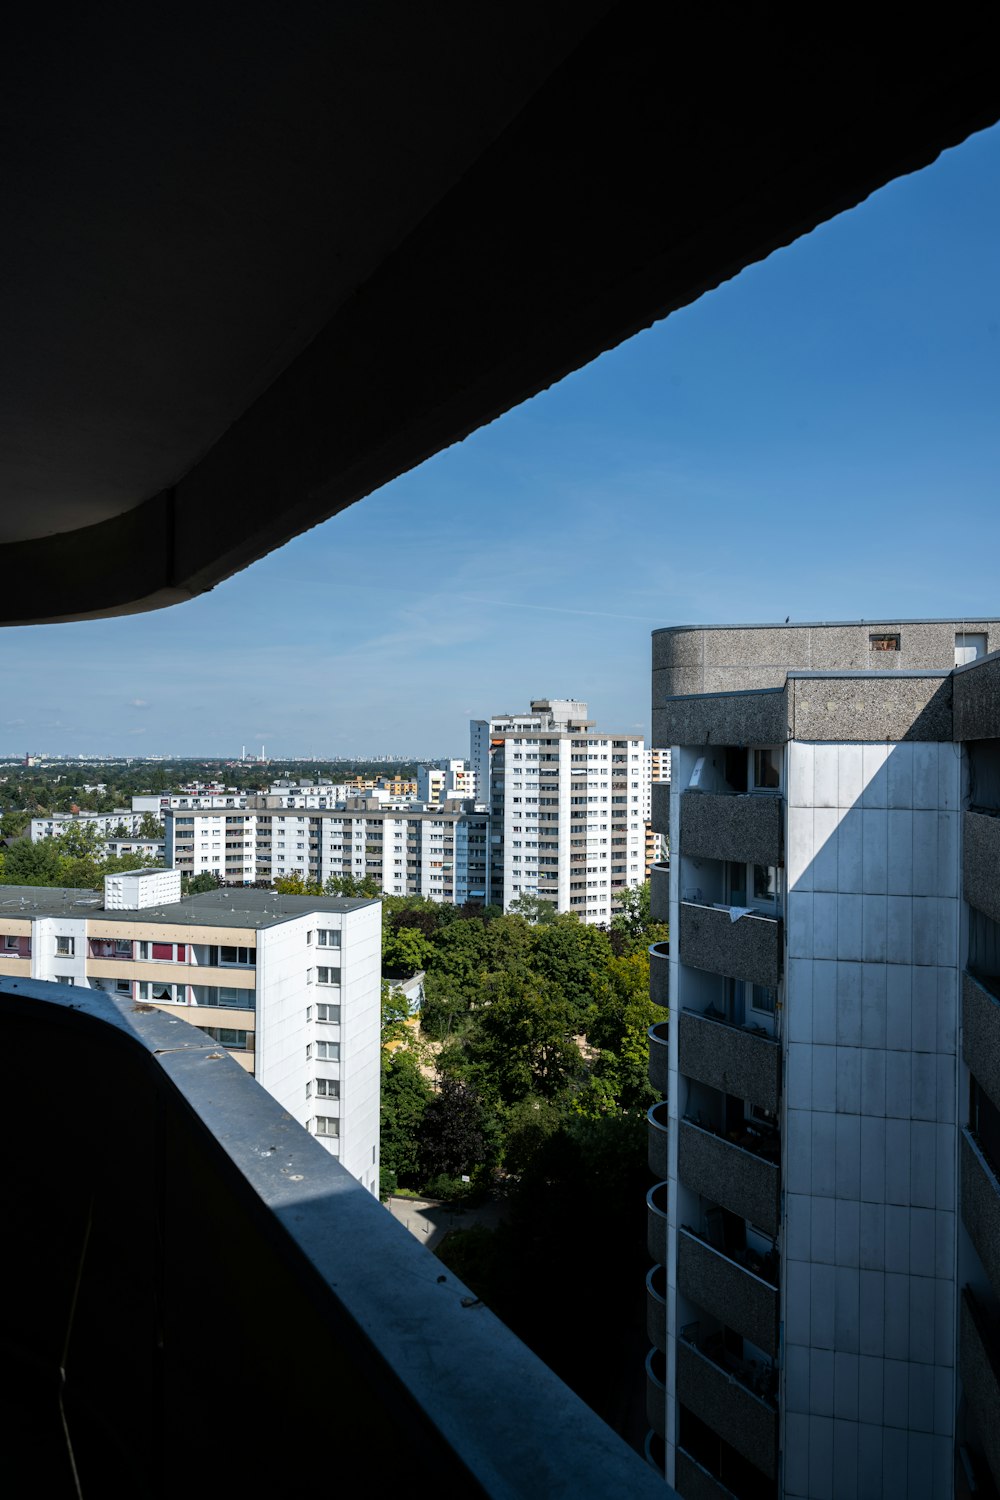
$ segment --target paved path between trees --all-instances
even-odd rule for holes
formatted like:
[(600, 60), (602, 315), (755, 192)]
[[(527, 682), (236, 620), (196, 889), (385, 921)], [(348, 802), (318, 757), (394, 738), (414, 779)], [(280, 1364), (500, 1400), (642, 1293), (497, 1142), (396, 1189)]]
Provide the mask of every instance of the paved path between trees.
[(493, 1230), (502, 1220), (505, 1213), (505, 1205), (494, 1200), (474, 1208), (466, 1208), (438, 1201), (395, 1197), (390, 1197), (384, 1205), (414, 1236), (430, 1249), (435, 1249), (452, 1229), (468, 1228), (475, 1224), (481, 1224)]

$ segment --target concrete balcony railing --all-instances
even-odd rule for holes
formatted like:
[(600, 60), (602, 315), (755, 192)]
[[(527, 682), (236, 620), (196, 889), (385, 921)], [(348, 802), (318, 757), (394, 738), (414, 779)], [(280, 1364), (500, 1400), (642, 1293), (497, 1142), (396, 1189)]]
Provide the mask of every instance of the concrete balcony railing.
[(678, 1175), (685, 1184), (713, 1202), (750, 1221), (765, 1233), (773, 1237), (778, 1234), (780, 1173), (776, 1151), (770, 1160), (743, 1144), (732, 1142), (688, 1120), (679, 1121), (678, 1145)]
[(1000, 1488), (1000, 1425), (996, 1419), (1000, 1408), (1000, 1348), (997, 1341), (997, 1328), (971, 1290), (967, 1287), (962, 1292), (960, 1303), (959, 1348), (959, 1368), (964, 1395), (969, 1407), (995, 1484)]
[(647, 1130), (648, 1134), (647, 1155), (649, 1168), (654, 1177), (661, 1182), (668, 1178), (668, 1158), (669, 1136), (668, 1104), (665, 1100), (652, 1105), (647, 1112)]
[(780, 979), (782, 964), (782, 923), (780, 919), (755, 913), (732, 920), (729, 909), (684, 902), (680, 907), (680, 935), (679, 956), (682, 963), (702, 970), (776, 989)]
[(663, 1097), (667, 1096), (669, 1079), (669, 1021), (661, 1021), (648, 1028), (649, 1052), (648, 1075), (651, 1086)]
[(666, 1314), (666, 1271), (662, 1263), (652, 1266), (646, 1276), (646, 1304), (647, 1310), (646, 1325), (647, 1335), (652, 1345), (665, 1352), (667, 1319)]
[[(676, 1391), (678, 1400), (740, 1454), (769, 1478), (776, 1478), (778, 1423), (777, 1409), (772, 1400), (750, 1388), (751, 1371), (743, 1361), (730, 1360), (718, 1341), (707, 1339), (697, 1344), (682, 1336), (677, 1342)], [(765, 1369), (759, 1372), (766, 1378), (770, 1371)]]
[(685, 856), (780, 867), (784, 863), (783, 843), (784, 801), (780, 796), (767, 793), (742, 794), (687, 791), (681, 796), (679, 852)]
[(668, 837), (670, 832), (669, 821), (670, 797), (671, 786), (669, 782), (653, 782), (650, 789), (651, 795), (651, 826), (653, 831)]
[(679, 1290), (704, 1312), (715, 1317), (773, 1357), (777, 1356), (778, 1336), (778, 1291), (776, 1286), (722, 1251), (714, 1248), (683, 1226), (678, 1230), (677, 1253), (677, 1282)]
[(729, 1025), (724, 1020), (685, 1009), (678, 1016), (678, 1069), (683, 1076), (697, 1080), (775, 1114), (778, 1110), (780, 1091), (781, 1059), (780, 1045), (773, 1037), (746, 1028)]
[(650, 974), (650, 998), (652, 1003), (665, 1009), (669, 1007), (670, 1000), (669, 991), (669, 962), (670, 946), (668, 942), (658, 942), (649, 946)]
[(669, 902), (670, 864), (668, 860), (653, 863), (650, 868), (650, 919), (659, 923), (668, 923), (670, 918)]
[(658, 1437), (666, 1439), (666, 1383), (665, 1354), (659, 1349), (654, 1347), (647, 1355), (645, 1363), (646, 1373), (646, 1417), (650, 1428)]
[[(383, 1485), (406, 1487), (417, 1457), (443, 1494), (510, 1496), (524, 1492), (526, 1474), (539, 1494), (563, 1497), (620, 1495), (664, 1500), (664, 1482), (589, 1410), (217, 1045), (172, 1017), (84, 989), (4, 976), (0, 981), (0, 1122), (10, 1158), (4, 1181), (5, 1259), (12, 1286), (0, 1312), (6, 1383), (5, 1472), (31, 1475), (31, 1493), (44, 1496), (287, 1493), (290, 1431), (319, 1433), (342, 1454), (377, 1456)], [(72, 1113), (38, 1106), (39, 1059), (70, 1055), (76, 1079)]]
[(966, 901), (993, 921), (1000, 923), (1000, 816), (966, 810), (963, 814), (962, 843), (962, 860), (963, 894)]
[(685, 1500), (738, 1500), (733, 1492), (682, 1448), (678, 1447), (676, 1454), (676, 1465), (675, 1476)]
[(665, 1181), (657, 1184), (649, 1190), (646, 1197), (647, 1209), (647, 1246), (651, 1259), (658, 1264), (665, 1265), (667, 1257), (668, 1197), (668, 1185)]
[(996, 1294), (1000, 1300), (1000, 1184), (991, 1164), (983, 1153), (974, 1135), (967, 1128), (960, 1131), (960, 1197), (962, 1218)]
[(977, 976), (965, 971), (962, 980), (962, 1009), (963, 1057), (970, 1070), (996, 1106), (1000, 1109), (1000, 979)]

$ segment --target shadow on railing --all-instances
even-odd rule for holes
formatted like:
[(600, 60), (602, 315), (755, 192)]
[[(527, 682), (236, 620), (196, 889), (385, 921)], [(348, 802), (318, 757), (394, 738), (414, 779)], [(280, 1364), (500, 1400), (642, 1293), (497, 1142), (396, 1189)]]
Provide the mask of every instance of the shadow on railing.
[(0, 977), (0, 1105), (5, 1146), (4, 1205), (7, 1292), (1, 1313), (5, 1471), (31, 1475), (31, 1493), (50, 1497), (116, 1494), (170, 1498), (182, 1493), (287, 1493), (295, 1467), (320, 1448), (351, 1455), (390, 1485), (418, 1472), (442, 1494), (663, 1497), (670, 1493), (644, 1464), (219, 1047), (179, 1019), (89, 990)]

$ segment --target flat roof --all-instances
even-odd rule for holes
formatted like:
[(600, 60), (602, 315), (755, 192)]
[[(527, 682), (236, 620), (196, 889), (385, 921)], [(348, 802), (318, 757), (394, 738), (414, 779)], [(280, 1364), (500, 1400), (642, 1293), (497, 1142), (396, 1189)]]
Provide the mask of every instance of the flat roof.
[(952, 617), (933, 617), (911, 618), (875, 617), (871, 619), (863, 619), (828, 621), (814, 621), (792, 620), (752, 623), (681, 624), (654, 628), (651, 635), (689, 631), (752, 631), (756, 630), (873, 628), (880, 629), (907, 625), (954, 625), (963, 629), (996, 621), (994, 615), (985, 614), (956, 619)]
[(101, 892), (61, 887), (0, 886), (0, 918), (21, 916), (104, 917), (116, 921), (148, 921), (187, 925), (229, 927), (265, 927), (312, 912), (344, 914), (370, 906), (380, 905), (380, 898), (357, 898), (285, 895), (275, 892), (234, 887), (183, 897), (178, 902), (158, 904), (137, 909), (105, 908)]

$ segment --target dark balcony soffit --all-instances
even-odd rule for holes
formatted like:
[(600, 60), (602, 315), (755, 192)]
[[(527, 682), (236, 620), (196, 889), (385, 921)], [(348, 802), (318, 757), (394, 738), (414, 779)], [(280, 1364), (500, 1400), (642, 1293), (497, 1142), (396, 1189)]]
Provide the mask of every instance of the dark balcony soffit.
[(682, 1181), (696, 1192), (749, 1221), (773, 1238), (778, 1233), (780, 1172), (778, 1166), (688, 1121), (679, 1121), (678, 1147), (678, 1173)]
[(777, 1355), (778, 1309), (778, 1290), (683, 1228), (678, 1232), (678, 1253), (677, 1274), (679, 1290), (706, 1313), (719, 1319), (773, 1357)]
[(780, 980), (782, 953), (782, 925), (780, 920), (754, 915), (732, 920), (727, 910), (682, 902), (680, 906), (680, 937), (679, 956), (682, 964), (773, 988)]
[[(179, 1494), (197, 1479), (198, 1493), (287, 1489), (288, 1432), (320, 1431), (340, 1449), (378, 1454), (400, 1483), (415, 1463), (428, 1464), (444, 1492), (496, 1496), (520, 1493), (525, 1474), (551, 1495), (664, 1494), (661, 1481), (220, 1049), (181, 1020), (89, 991), (3, 977), (0, 982), (4, 1045), (0, 1052), (0, 1108), (11, 1168), (5, 1173), (6, 1259), (19, 1294), (5, 1299), (0, 1328), (17, 1410), (4, 1455), (11, 1472), (31, 1473), (35, 1493), (74, 1494), (56, 1396), (60, 1365), (67, 1371), (62, 1396), (83, 1494)], [(61, 1050), (87, 1085), (74, 1091), (72, 1111), (37, 1108), (38, 1059)], [(211, 1421), (190, 1416), (194, 1390), (211, 1391)], [(401, 1467), (385, 1454), (387, 1431), (396, 1434)]]
[(780, 1093), (780, 1046), (774, 1039), (759, 1035), (683, 1010), (678, 1017), (678, 1066), (681, 1074), (748, 1101), (762, 1109), (777, 1113)]
[(963, 814), (962, 856), (963, 895), (968, 902), (995, 922), (1000, 923), (1000, 817), (966, 810)]
[(199, 593), (828, 218), (1000, 116), (989, 12), (964, 14), (932, 28), (875, 20), (861, 50), (849, 18), (827, 29), (822, 49), (780, 17), (736, 14), (721, 31), (710, 11), (662, 12), (597, 0), (540, 7), (517, 0), (503, 7), (362, 7), (268, 6), (249, 0), (234, 28), (228, 9), (172, 13), (170, 27), (108, 12), (17, 10), (8, 20), (4, 54), (15, 61), (0, 97), (13, 122), (5, 178), (3, 389), (10, 395), (5, 466), (1, 469), (5, 620), (15, 622), (129, 612), (176, 602)]
[(688, 791), (681, 796), (680, 850), (683, 855), (774, 866), (783, 865), (783, 838), (784, 800), (777, 796), (762, 794), (737, 795)]

